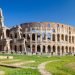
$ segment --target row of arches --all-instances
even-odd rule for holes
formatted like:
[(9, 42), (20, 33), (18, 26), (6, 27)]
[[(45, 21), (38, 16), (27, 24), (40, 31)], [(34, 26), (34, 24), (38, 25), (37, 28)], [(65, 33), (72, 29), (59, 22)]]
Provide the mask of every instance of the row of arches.
[(16, 52), (20, 51), (21, 53), (23, 49), (21, 44), (20, 46), (14, 45), (14, 46), (14, 51)]
[[(43, 45), (41, 47), (40, 45), (37, 45), (38, 46), (32, 45), (32, 50), (31, 51), (32, 51), (32, 53), (35, 53), (38, 52), (38, 53), (50, 53), (53, 54), (53, 53), (57, 53), (57, 55), (60, 55), (61, 54), (63, 55), (64, 53), (72, 54), (72, 53), (75, 53), (75, 48), (70, 46), (68, 47), (68, 46), (56, 46), (54, 45), (55, 46), (47, 45), (47, 46)], [(14, 50), (15, 52), (22, 52), (23, 51), (23, 48), (21, 44), (20, 46), (14, 45)], [(36, 47), (38, 47), (36, 48)], [(36, 50), (37, 49), (37, 50)], [(27, 50), (26, 51), (27, 51)]]
[[(60, 35), (61, 34), (57, 34), (57, 35), (56, 37), (56, 34), (52, 34), (52, 35), (50, 33), (50, 37), (49, 35), (47, 36), (46, 34), (45, 34), (42, 39), (46, 40), (44, 39), (46, 39), (46, 35), (48, 39), (49, 38), (48, 40), (51, 40), (51, 36), (52, 36), (52, 42), (53, 41), (57, 40), (58, 41), (62, 40), (65, 41), (69, 41), (70, 44), (71, 42), (74, 43), (74, 39), (75, 37), (74, 36), (70, 36), (62, 34)], [(32, 40), (35, 41), (35, 37), (36, 37), (34, 33), (32, 35)], [(39, 37), (41, 36), (40, 34)], [(57, 39), (55, 38), (57, 37)], [(61, 39), (60, 37), (61, 36)], [(38, 38), (38, 37), (37, 36), (37, 38)]]
[[(74, 47), (70, 47), (66, 46), (65, 47), (63, 46), (59, 47), (61, 46), (52, 46), (48, 45), (47, 48), (47, 49), (46, 51), (46, 46), (44, 44), (42, 47), (42, 53), (47, 53), (45, 52), (50, 53), (55, 53), (57, 49), (57, 53), (59, 56), (61, 52), (62, 54), (67, 53), (71, 53), (69, 54), (74, 53)], [(41, 46), (39, 45), (37, 45), (37, 52), (41, 52)], [(35, 48), (36, 49), (34, 44), (33, 46), (32, 44), (32, 52), (35, 53), (36, 52)]]
[[(42, 34), (42, 40), (46, 40), (46, 36), (48, 40), (51, 40), (51, 36), (52, 37), (52, 41), (56, 41), (56, 39), (58, 41), (63, 40), (64, 41), (68, 41), (70, 44), (71, 42), (74, 43), (75, 39), (75, 37), (74, 36), (70, 36), (62, 34), (56, 34), (58, 35), (54, 34), (50, 35), (52, 34), (50, 33), (45, 34), (47, 33), (41, 33), (43, 34), (38, 33), (37, 36), (37, 41), (39, 38), (39, 41)], [(32, 41), (35, 41), (36, 35), (34, 32), (32, 35)], [(31, 38), (30, 34), (27, 34), (27, 40), (30, 40), (30, 36)], [(15, 32), (15, 38), (17, 38), (17, 34)], [(26, 38), (25, 34), (24, 33), (23, 37)], [(12, 38), (12, 35), (11, 36)], [(56, 38), (57, 36), (57, 39)], [(60, 37), (61, 37), (61, 38), (60, 39)]]

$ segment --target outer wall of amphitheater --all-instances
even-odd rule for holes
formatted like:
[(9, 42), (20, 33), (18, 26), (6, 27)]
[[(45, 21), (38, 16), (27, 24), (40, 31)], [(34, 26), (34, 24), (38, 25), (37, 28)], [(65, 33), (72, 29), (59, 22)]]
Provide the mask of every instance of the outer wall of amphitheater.
[[(26, 23), (22, 24), (19, 26), (11, 29), (10, 33), (11, 37), (12, 35), (11, 39), (18, 40), (16, 39), (21, 39), (25, 38), (25, 41), (23, 45), (22, 42), (23, 44), (22, 40), (20, 44), (19, 41), (16, 42), (11, 45), (15, 47), (12, 49), (18, 52), (19, 51), (23, 52), (24, 50), (26, 53), (30, 53), (29, 52), (33, 54), (41, 54), (56, 55), (74, 55), (75, 53), (75, 28), (71, 27), (67, 25), (57, 23), (45, 22), (40, 22), (38, 23)], [(17, 29), (18, 31), (20, 33), (17, 33)], [(11, 34), (12, 31), (13, 34)], [(15, 30), (15, 34), (14, 32)], [(24, 45), (25, 43), (25, 47)]]
[(11, 28), (6, 27), (4, 24), (4, 17), (2, 11), (2, 9), (0, 9), (0, 53), (9, 53), (24, 54), (30, 54), (28, 53), (35, 54), (39, 54), (43, 55), (44, 54), (54, 56), (61, 55), (59, 56), (68, 55), (75, 55), (75, 28), (68, 25), (58, 23), (46, 22), (39, 22), (23, 23), (21, 24)]

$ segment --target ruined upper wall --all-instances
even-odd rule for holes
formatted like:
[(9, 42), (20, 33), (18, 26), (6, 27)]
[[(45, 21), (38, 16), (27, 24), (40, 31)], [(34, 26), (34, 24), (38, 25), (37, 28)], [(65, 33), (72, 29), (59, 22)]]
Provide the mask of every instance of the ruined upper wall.
[[(50, 28), (54, 28), (55, 29), (57, 27), (62, 28), (63, 27), (66, 31), (68, 29), (75, 32), (75, 27), (73, 27), (69, 25), (59, 23), (49, 22), (32, 22), (30, 23), (26, 23), (20, 24), (20, 28), (21, 26), (22, 30), (26, 30), (24, 29), (29, 28), (33, 27), (31, 28), (36, 27), (40, 27), (47, 28), (45, 27)], [(17, 28), (17, 26), (13, 27), (11, 29), (9, 29), (13, 31), (14, 29), (14, 32)]]

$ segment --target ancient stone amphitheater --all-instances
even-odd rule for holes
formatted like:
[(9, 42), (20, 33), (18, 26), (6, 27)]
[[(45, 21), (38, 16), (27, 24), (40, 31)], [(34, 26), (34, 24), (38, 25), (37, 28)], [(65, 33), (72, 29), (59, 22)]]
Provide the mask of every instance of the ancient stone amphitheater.
[(6, 27), (4, 24), (4, 19), (1, 8), (0, 10), (0, 53), (9, 53), (24, 54), (42, 55), (46, 55), (55, 56), (60, 55), (58, 56), (69, 55), (74, 55), (75, 53), (75, 28), (68, 25), (63, 24), (59, 23), (45, 22), (40, 22), (24, 23), (11, 28)]

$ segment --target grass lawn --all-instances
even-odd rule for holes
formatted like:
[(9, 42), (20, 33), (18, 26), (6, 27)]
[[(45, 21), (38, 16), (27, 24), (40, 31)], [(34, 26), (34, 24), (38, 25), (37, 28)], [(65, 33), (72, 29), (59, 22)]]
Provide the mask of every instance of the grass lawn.
[(75, 57), (73, 56), (66, 56), (64, 57), (60, 57), (60, 60), (62, 61), (58, 61), (52, 62), (46, 65), (46, 70), (50, 72), (54, 75), (75, 75)]
[[(25, 66), (34, 67), (37, 69), (27, 69), (23, 68), (25, 69), (21, 68), (16, 68), (4, 67), (0, 66), (0, 70), (3, 71), (5, 71), (5, 75), (41, 75), (38, 70), (37, 67), (40, 63), (52, 60), (62, 60), (57, 62), (55, 61), (56, 62), (52, 62), (46, 65), (46, 69), (52, 73), (54, 75), (75, 75), (75, 68), (73, 68), (73, 63), (75, 65), (74, 61), (75, 63), (75, 56), (70, 56), (58, 57), (54, 57), (40, 56), (32, 55), (34, 56), (20, 55), (12, 55), (14, 56), (14, 60), (25, 61), (31, 61), (29, 60), (34, 61), (36, 62), (29, 64), (22, 65)], [(5, 62), (10, 64), (11, 63), (19, 62), (17, 61), (14, 62), (10, 60), (12, 62), (8, 63), (10, 62)], [(9, 61), (7, 60), (9, 59), (5, 60), (5, 61)], [(0, 61), (2, 61), (1, 59)]]

